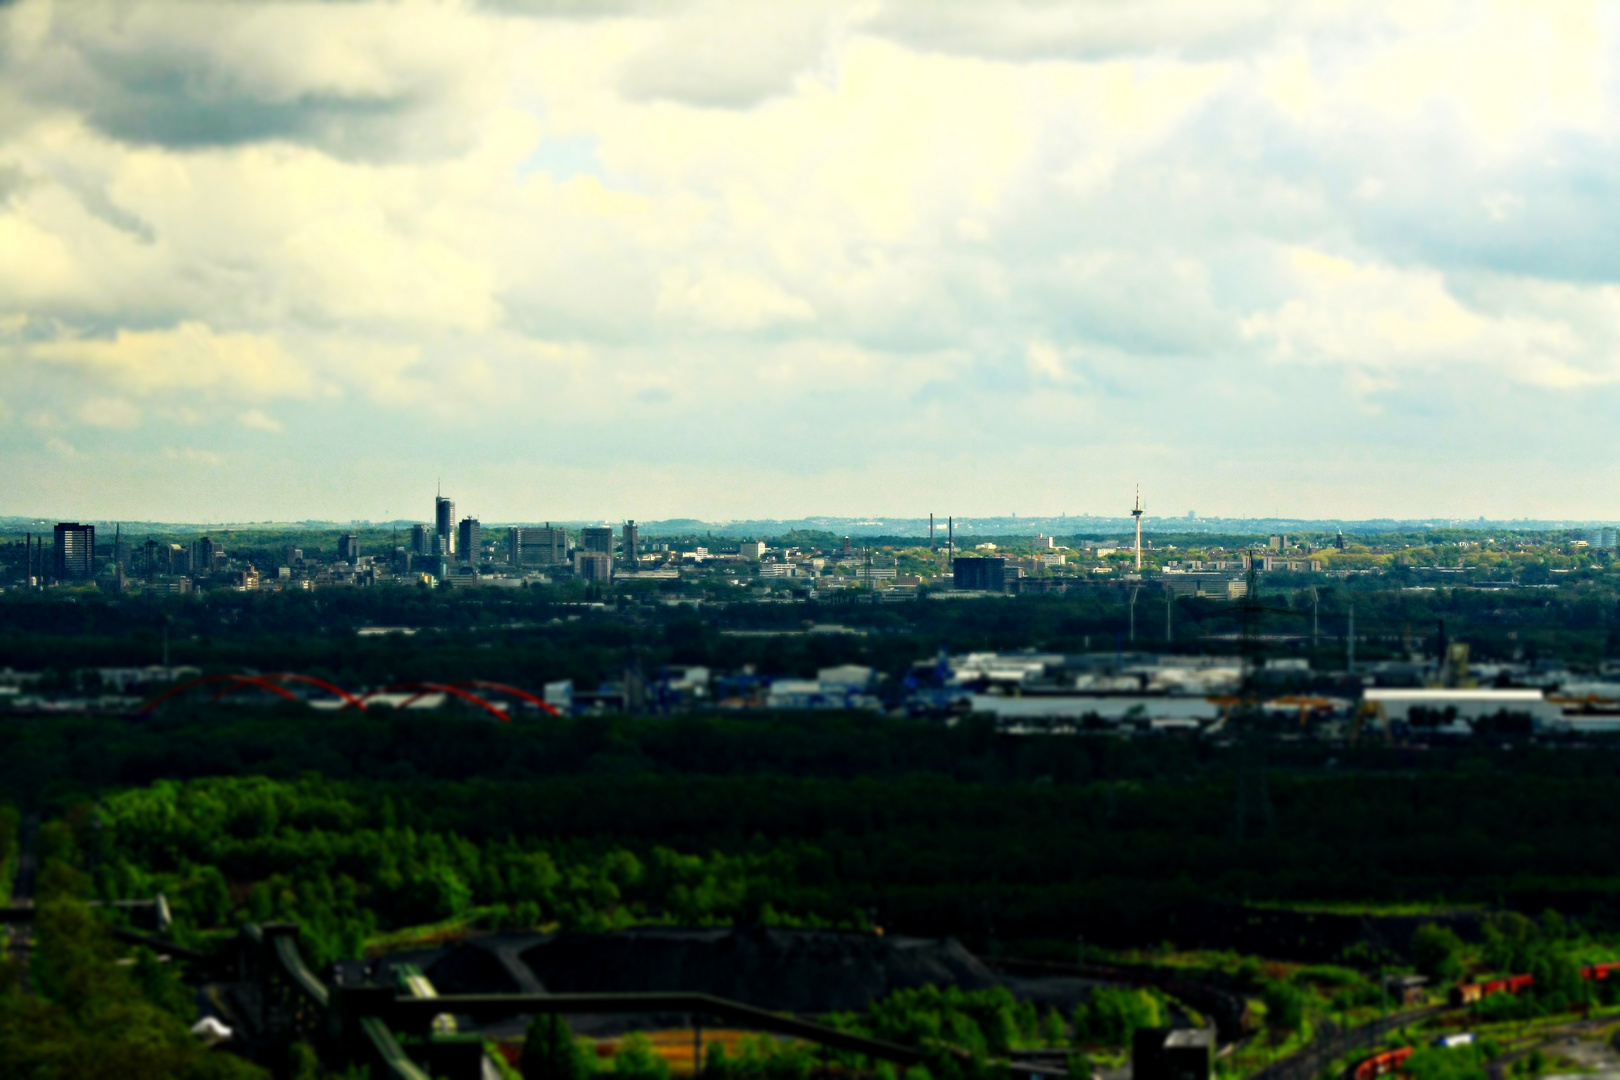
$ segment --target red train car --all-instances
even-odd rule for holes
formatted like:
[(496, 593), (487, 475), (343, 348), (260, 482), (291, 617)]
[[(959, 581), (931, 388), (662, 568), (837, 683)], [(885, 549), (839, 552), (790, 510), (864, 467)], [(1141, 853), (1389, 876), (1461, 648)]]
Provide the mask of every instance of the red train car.
[(1620, 971), (1620, 963), (1611, 962), (1584, 966), (1580, 969), (1582, 978), (1589, 981), (1601, 981)]
[(1504, 992), (1518, 994), (1534, 983), (1534, 977), (1530, 975), (1515, 975), (1502, 978), (1470, 983), (1460, 983), (1453, 987), (1450, 994), (1451, 1004), (1455, 1006), (1477, 1002), (1492, 995)]
[(1347, 1071), (1348, 1080), (1369, 1080), (1392, 1073), (1399, 1069), (1414, 1052), (1413, 1047), (1399, 1047), (1372, 1055), (1358, 1062)]

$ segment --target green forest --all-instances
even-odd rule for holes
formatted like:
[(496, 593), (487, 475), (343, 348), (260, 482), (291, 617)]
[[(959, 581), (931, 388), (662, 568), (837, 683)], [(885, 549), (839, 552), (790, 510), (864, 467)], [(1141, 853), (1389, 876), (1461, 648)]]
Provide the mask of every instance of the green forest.
[(298, 910), (321, 927), (322, 941), (352, 943), (389, 928), (478, 913), (496, 923), (541, 908), (541, 921), (584, 927), (644, 919), (876, 921), (901, 932), (955, 935), (981, 946), (989, 939), (1088, 936), (1121, 944), (1176, 939), (1178, 914), (1189, 901), (1266, 902), (1487, 903), (1609, 921), (1620, 846), (1606, 813), (1620, 795), (1620, 756), (1518, 746), (1412, 752), (1393, 747), (1339, 748), (1009, 737), (971, 720), (952, 727), (856, 715), (545, 719), (504, 725), (427, 715), (313, 716), (290, 708), (167, 714), (151, 721), (38, 719), (0, 727), (0, 791), (18, 805), (84, 806), (97, 822), (97, 888), (126, 895), (164, 885), (213, 925), (249, 913)]
[[(815, 926), (958, 938), (980, 953), (1050, 955), (1081, 933), (1099, 949), (1215, 948), (1201, 904), (1247, 905), (1253, 910), (1369, 905), (1422, 912), (1471, 905), (1535, 913), (1491, 916), (1482, 945), (1435, 928), (1413, 938), (1413, 962), (1442, 981), (1478, 971), (1536, 971), (1537, 993), (1492, 1000), (1482, 1017), (1538, 1016), (1590, 999), (1594, 988), (1570, 975), (1616, 928), (1617, 841), (1606, 812), (1620, 797), (1620, 755), (1520, 745), (1413, 752), (1389, 746), (1017, 738), (971, 720), (952, 725), (845, 714), (533, 719), (500, 726), (454, 714), (316, 714), (288, 707), (186, 707), (149, 718), (18, 718), (0, 728), (0, 792), (12, 807), (0, 822), (10, 860), (21, 807), (45, 812), (38, 843), (53, 903), (77, 914), (75, 955), (105, 955), (104, 914), (87, 915), (82, 901), (168, 897), (175, 942), (208, 951), (244, 922), (295, 921), (307, 956), (318, 966), (450, 933), (510, 927), (598, 930), (641, 924)], [(837, 1023), (926, 1045), (942, 1041), (991, 1061), (1001, 1047), (1059, 1040), (1079, 1055), (1117, 1053), (1132, 1029), (1167, 1015), (1151, 996), (1098, 997), (1078, 1014), (1056, 1017), (946, 996), (903, 998)], [(1314, 1011), (1365, 1007), (1378, 996), (1354, 970), (1379, 958), (1362, 953), (1334, 958), (1349, 968), (1226, 968), (1279, 1033), (1299, 1030)], [(39, 997), (8, 990), (7, 1031), (91, 1029), (97, 1000), (46, 979)], [(140, 990), (144, 1020), (166, 1031), (176, 994), (139, 958), (94, 986)], [(786, 1076), (802, 1067), (761, 1042), (748, 1061), (715, 1066)], [(175, 1071), (227, 1068), (211, 1053)], [(951, 1055), (929, 1064), (935, 1075), (965, 1066)], [(70, 1075), (43, 1065), (18, 1075)], [(41, 940), (57, 931), (42, 907)]]

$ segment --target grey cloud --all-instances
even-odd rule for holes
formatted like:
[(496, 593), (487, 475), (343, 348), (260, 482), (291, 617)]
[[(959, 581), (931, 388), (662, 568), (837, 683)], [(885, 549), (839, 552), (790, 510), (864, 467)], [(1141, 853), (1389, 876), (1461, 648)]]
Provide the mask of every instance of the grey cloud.
[[(1369, 172), (1380, 185), (1375, 197), (1357, 198), (1347, 191), (1343, 205), (1360, 241), (1395, 262), (1516, 274), (1552, 280), (1589, 283), (1620, 281), (1620, 213), (1612, 195), (1620, 184), (1620, 139), (1607, 132), (1600, 136), (1567, 137), (1489, 169), (1474, 166), (1461, 148), (1434, 144), (1435, 161), (1419, 170), (1391, 160), (1387, 169)], [(1347, 161), (1339, 167), (1348, 178), (1354, 176)]]
[(107, 224), (135, 238), (146, 245), (156, 241), (156, 235), (150, 223), (116, 203), (107, 192), (104, 186), (82, 177), (63, 178), (64, 185), (76, 195), (88, 213)]
[(403, 99), (357, 99), (313, 94), (286, 101), (262, 101), (239, 95), (221, 96), (198, 94), (180, 72), (165, 72), (158, 76), (121, 79), (116, 89), (91, 95), (84, 105), (86, 118), (102, 132), (121, 141), (184, 148), (231, 145), (276, 140), (313, 144), (343, 157), (374, 157), (399, 149), (406, 132), (399, 130), (411, 111), (411, 103)]
[[(0, 36), (0, 78), (15, 99), (37, 110), (72, 109), (103, 134), (126, 143), (185, 149), (278, 141), (313, 145), (344, 159), (431, 157), (463, 150), (468, 137), (452, 104), (454, 66), (429, 69), (379, 53), (395, 85), (386, 92), (347, 92), (320, 85), (321, 79), (272, 62), (256, 73), (244, 73), (240, 61), (242, 18), (266, 9), (252, 4), (177, 5), (167, 16), (186, 32), (161, 37), (153, 13), (162, 6), (130, 7), (142, 17), (122, 21), (91, 5), (53, 20), (48, 38), (24, 46)], [(264, 50), (288, 47), (267, 40)]]

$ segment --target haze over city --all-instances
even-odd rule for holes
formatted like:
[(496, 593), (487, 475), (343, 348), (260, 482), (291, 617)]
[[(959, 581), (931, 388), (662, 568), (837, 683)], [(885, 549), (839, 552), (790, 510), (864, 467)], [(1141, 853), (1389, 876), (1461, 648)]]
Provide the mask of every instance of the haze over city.
[(1156, 514), (1304, 518), (1608, 519), (1618, 476), (1608, 444), (1616, 409), (1616, 10), (1602, 5), (854, 3), (57, 4), (28, 0), (0, 7), (0, 448), (9, 466), (0, 514), (181, 521), (408, 518), (439, 475), (485, 520), (1121, 513), (1140, 481)]

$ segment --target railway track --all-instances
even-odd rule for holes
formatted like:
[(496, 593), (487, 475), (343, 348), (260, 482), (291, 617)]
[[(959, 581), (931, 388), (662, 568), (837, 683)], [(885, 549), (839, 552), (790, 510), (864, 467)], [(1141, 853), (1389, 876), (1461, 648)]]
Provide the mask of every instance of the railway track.
[(1274, 1062), (1250, 1076), (1250, 1080), (1315, 1080), (1331, 1062), (1353, 1051), (1375, 1047), (1391, 1031), (1410, 1024), (1420, 1022), (1451, 1009), (1450, 1005), (1434, 1005), (1400, 1012), (1343, 1030), (1332, 1028), (1296, 1052)]
[(1539, 1037), (1522, 1047), (1506, 1052), (1487, 1065), (1488, 1080), (1505, 1080), (1510, 1067), (1553, 1039), (1562, 1038), (1620, 1023), (1620, 1017), (1611, 1014), (1606, 1016), (1582, 1019), (1537, 1033)]

